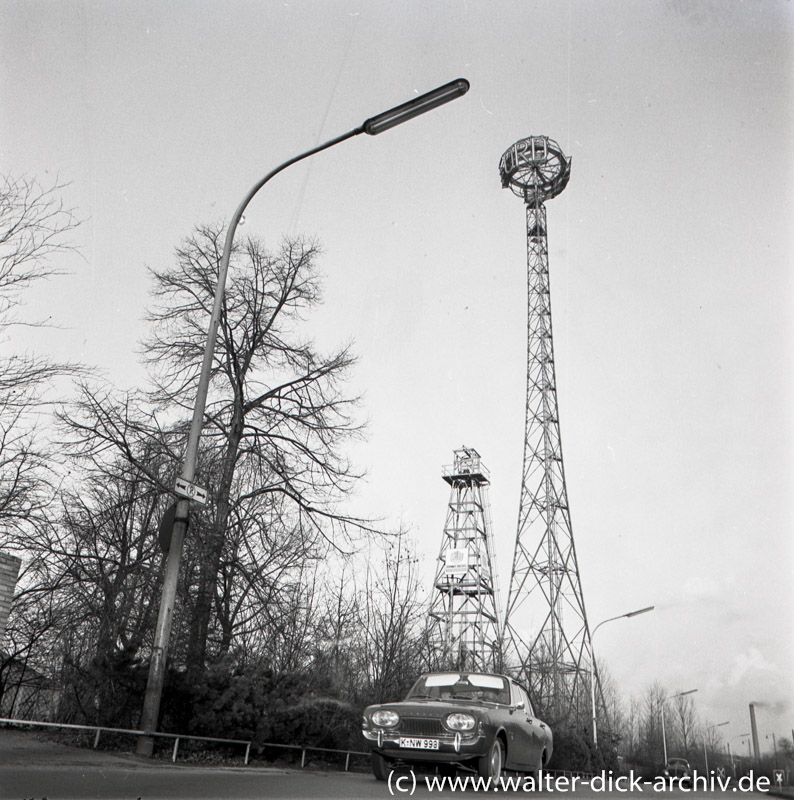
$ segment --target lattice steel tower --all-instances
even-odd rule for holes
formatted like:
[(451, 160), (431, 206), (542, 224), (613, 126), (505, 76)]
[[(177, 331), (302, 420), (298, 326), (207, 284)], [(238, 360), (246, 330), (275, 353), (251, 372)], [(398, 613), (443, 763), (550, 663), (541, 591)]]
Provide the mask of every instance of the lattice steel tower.
[(481, 462), (479, 453), (471, 448), (464, 447), (454, 451), (454, 464), (442, 468), (443, 478), (451, 487), (447, 513), (434, 583), (434, 592), (430, 610), (430, 635), (439, 668), (495, 671), (501, 667), (500, 626), (500, 606), (488, 498), (489, 472)]
[(535, 703), (551, 721), (574, 717), (584, 718), (587, 712), (589, 679), (594, 662), (573, 538), (561, 446), (553, 347), (545, 200), (558, 196), (568, 184), (571, 163), (557, 143), (545, 136), (533, 136), (516, 142), (501, 158), (499, 168), (502, 185), (524, 200), (526, 207), (528, 267), (528, 346), (526, 411), (523, 474), (519, 515), (504, 632), (505, 656), (509, 669), (527, 685)]

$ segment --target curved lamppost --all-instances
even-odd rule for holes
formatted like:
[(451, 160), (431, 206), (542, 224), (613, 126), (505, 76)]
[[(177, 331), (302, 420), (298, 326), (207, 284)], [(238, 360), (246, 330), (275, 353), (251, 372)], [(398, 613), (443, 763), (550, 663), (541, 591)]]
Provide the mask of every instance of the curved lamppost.
[(691, 694), (698, 691), (696, 688), (674, 694), (664, 698), (661, 705), (662, 733), (663, 739), (664, 764), (666, 767), (668, 759), (665, 726), (665, 708), (667, 701), (674, 698)]
[[(592, 724), (593, 742), (594, 746), (597, 746), (597, 731), (596, 708), (595, 685), (596, 681), (595, 668), (595, 653), (593, 650), (593, 668), (591, 672), (591, 679), (590, 683), (591, 695)], [(604, 620), (597, 624), (590, 635), (591, 647), (595, 634), (600, 627), (606, 623), (624, 618), (629, 618), (653, 611), (656, 606), (650, 606), (644, 608), (623, 614)]]
[[(218, 327), (220, 322), (226, 280), (235, 232), (247, 206), (260, 189), (273, 177), (291, 165), (362, 133), (376, 135), (464, 95), (469, 90), (469, 81), (458, 79), (391, 109), (368, 119), (358, 127), (288, 160), (270, 172), (252, 187), (234, 213), (227, 230), (193, 412), (181, 476), (176, 483), (175, 492), (180, 498), (177, 504), (168, 552), (160, 605), (140, 726), (145, 733), (156, 732), (177, 583), (188, 518), (189, 500), (194, 499), (206, 502), (206, 489), (193, 483)], [(151, 756), (153, 745), (152, 736), (140, 736), (137, 747), (138, 754)]]

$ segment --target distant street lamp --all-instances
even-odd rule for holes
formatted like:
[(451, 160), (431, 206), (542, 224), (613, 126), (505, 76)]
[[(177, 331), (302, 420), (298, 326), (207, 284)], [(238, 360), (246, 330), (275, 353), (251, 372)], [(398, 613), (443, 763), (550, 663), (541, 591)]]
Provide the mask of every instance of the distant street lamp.
[[(704, 738), (704, 751), (705, 767), (706, 775), (708, 775), (708, 767), (707, 744), (707, 735)], [(721, 723), (709, 725), (706, 729), (706, 735), (708, 731), (714, 728), (721, 727), (729, 724), (730, 721), (726, 721)]]
[[(179, 495), (167, 559), (160, 605), (140, 726), (147, 734), (156, 731), (179, 571), (188, 518), (189, 499), (206, 498), (206, 490), (194, 484), (195, 470), (212, 365), (234, 235), (246, 208), (255, 195), (268, 181), (287, 167), (361, 133), (376, 135), (464, 95), (469, 90), (469, 81), (458, 79), (368, 119), (360, 126), (288, 160), (262, 178), (248, 193), (235, 211), (228, 228), (222, 256), (194, 407), (181, 476), (174, 492)], [(152, 755), (153, 737), (141, 736), (138, 741), (137, 752), (141, 755)]]
[(663, 745), (664, 757), (664, 764), (667, 765), (668, 759), (665, 728), (665, 706), (668, 700), (697, 692), (697, 689), (693, 689), (677, 693), (664, 698), (662, 702), (661, 716), (662, 722)]
[[(590, 683), (591, 695), (592, 722), (593, 742), (595, 747), (597, 744), (597, 731), (596, 708), (595, 685), (596, 681), (595, 664), (595, 654), (593, 650), (593, 668), (591, 672), (591, 679)], [(590, 636), (591, 646), (596, 632), (601, 626), (609, 622), (625, 618), (629, 618), (653, 611), (656, 606), (650, 606), (644, 608), (623, 614), (604, 620), (596, 625)]]
[(736, 767), (734, 758), (731, 746), (732, 739), (750, 737), (751, 734), (749, 733), (740, 734), (733, 737), (727, 743), (727, 747), (733, 773), (733, 777), (736, 778)]
[[(728, 743), (728, 751), (730, 756), (733, 773), (733, 777), (736, 778), (736, 767), (734, 758), (733, 753), (731, 747), (731, 740)], [(731, 738), (738, 738), (742, 739), (747, 738), (748, 744), (748, 751), (749, 749), (749, 737), (752, 735), (748, 732), (749, 733), (740, 734)]]

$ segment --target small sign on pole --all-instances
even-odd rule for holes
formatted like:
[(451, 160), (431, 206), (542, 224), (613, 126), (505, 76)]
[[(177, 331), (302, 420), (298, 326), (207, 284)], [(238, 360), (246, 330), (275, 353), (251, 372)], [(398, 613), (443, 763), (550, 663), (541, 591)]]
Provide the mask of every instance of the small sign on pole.
[(174, 490), (177, 495), (203, 504), (207, 504), (208, 494), (207, 489), (177, 477)]

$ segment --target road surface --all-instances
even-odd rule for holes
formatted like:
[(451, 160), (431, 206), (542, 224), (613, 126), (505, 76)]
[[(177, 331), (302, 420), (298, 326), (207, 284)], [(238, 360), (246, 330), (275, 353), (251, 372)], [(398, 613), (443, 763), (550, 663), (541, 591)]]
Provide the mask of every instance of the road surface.
[(200, 767), (151, 761), (134, 756), (70, 747), (38, 738), (37, 734), (0, 729), (0, 800), (184, 800), (261, 800), (275, 798), (366, 798), (415, 797), (425, 799), (432, 797), (473, 797), (498, 793), (512, 797), (531, 796), (557, 799), (584, 798), (590, 800), (631, 796), (632, 800), (716, 800), (724, 795), (735, 800), (757, 800), (769, 795), (735, 789), (708, 791), (684, 792), (678, 789), (661, 793), (649, 785), (629, 791), (627, 786), (597, 792), (595, 787), (560, 783), (529, 792), (523, 780), (513, 790), (503, 784), (486, 790), (443, 788), (433, 790), (425, 784), (423, 776), (418, 776), (415, 787), (410, 775), (396, 776), (391, 785), (375, 781), (370, 774), (248, 767)]

